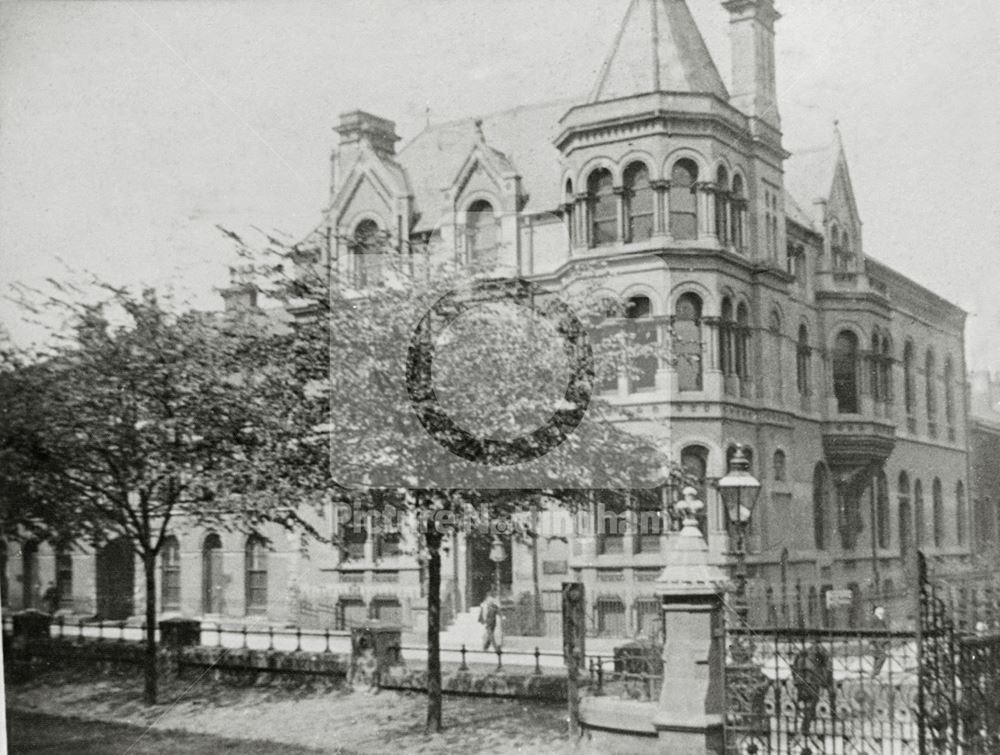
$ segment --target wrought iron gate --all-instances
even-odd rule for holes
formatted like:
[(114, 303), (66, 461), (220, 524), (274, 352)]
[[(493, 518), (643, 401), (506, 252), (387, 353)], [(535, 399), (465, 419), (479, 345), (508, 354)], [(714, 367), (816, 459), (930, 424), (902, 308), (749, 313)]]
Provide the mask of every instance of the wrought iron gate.
[(737, 617), (730, 613), (726, 634), (725, 697), (726, 755), (1000, 755), (1000, 577), (986, 573), (929, 574), (926, 558), (918, 555), (919, 619), (912, 631), (760, 628), (734, 626)]
[(1000, 600), (1000, 579), (993, 573), (930, 574), (926, 557), (918, 554), (918, 567), (920, 595), (919, 650), (920, 662), (919, 709), (921, 713), (921, 754), (958, 753), (965, 755), (994, 755), (1000, 752)]

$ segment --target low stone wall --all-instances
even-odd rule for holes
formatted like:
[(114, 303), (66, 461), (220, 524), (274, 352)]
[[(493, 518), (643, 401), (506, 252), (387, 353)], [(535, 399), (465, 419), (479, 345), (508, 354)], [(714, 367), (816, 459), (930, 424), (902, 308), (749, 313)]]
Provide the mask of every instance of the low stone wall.
[[(350, 668), (350, 657), (344, 653), (259, 650), (195, 646), (168, 648), (160, 646), (158, 656), (161, 673), (191, 677), (201, 675), (217, 682), (238, 686), (271, 685), (289, 686), (312, 685), (339, 687), (347, 681)], [(22, 681), (39, 673), (67, 669), (106, 673), (139, 673), (144, 661), (144, 644), (136, 641), (51, 638), (9, 642), (10, 652), (5, 656), (6, 670), (11, 681)], [(522, 673), (467, 671), (454, 670), (442, 672), (443, 691), (452, 694), (566, 702), (566, 676)], [(381, 686), (388, 689), (426, 692), (426, 669), (396, 665), (382, 671)]]
[(209, 647), (184, 647), (176, 655), (176, 666), (179, 674), (183, 674), (189, 669), (208, 672), (214, 680), (241, 686), (278, 683), (286, 686), (312, 682), (321, 682), (331, 686), (340, 686), (346, 680), (350, 666), (349, 656), (334, 653), (290, 652)]
[[(499, 672), (486, 674), (469, 671), (446, 671), (442, 670), (442, 689), (445, 693), (452, 694), (542, 700), (552, 702), (567, 702), (567, 685), (565, 676), (525, 674)], [(408, 690), (426, 692), (427, 669), (410, 669), (400, 666), (395, 666), (383, 671), (381, 686), (389, 689)]]

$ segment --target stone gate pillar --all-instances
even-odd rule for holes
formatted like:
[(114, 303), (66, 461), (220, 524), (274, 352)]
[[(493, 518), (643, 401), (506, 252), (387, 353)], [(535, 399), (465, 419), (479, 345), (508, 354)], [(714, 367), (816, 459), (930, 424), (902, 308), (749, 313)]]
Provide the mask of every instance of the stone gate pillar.
[(720, 567), (709, 565), (707, 544), (698, 530), (694, 512), (686, 510), (683, 529), (671, 542), (667, 555), (667, 563), (657, 583), (661, 595), (664, 624), (663, 670), (664, 680), (657, 713), (653, 722), (658, 734), (662, 752), (674, 755), (722, 755), (724, 751), (723, 734), (724, 699), (723, 690), (724, 658), (723, 596), (728, 579)]

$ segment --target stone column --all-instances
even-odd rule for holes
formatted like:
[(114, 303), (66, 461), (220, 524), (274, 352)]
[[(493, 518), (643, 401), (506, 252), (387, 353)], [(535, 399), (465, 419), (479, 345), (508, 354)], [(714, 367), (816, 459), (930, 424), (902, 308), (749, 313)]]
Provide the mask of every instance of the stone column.
[(708, 547), (697, 528), (694, 512), (687, 510), (682, 531), (672, 541), (666, 556), (666, 565), (657, 583), (662, 599), (665, 641), (663, 650), (664, 680), (657, 713), (653, 720), (663, 752), (673, 755), (721, 755), (724, 751), (723, 727), (724, 707), (723, 680), (725, 656), (723, 625), (723, 598), (727, 577), (721, 569), (709, 564)]
[(654, 212), (655, 212), (654, 225), (654, 235), (665, 235), (670, 238), (669, 219), (669, 194), (670, 182), (666, 180), (657, 180), (650, 183), (655, 193)]
[(706, 240), (710, 243), (718, 243), (718, 237), (716, 231), (714, 189), (714, 184), (705, 182), (696, 184), (698, 214), (699, 240)]

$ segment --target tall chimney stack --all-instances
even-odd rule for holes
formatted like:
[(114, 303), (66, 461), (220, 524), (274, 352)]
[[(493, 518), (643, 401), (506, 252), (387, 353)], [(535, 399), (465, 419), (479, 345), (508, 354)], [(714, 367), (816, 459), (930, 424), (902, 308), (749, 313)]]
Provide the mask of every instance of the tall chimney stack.
[(774, 43), (775, 37), (774, 24), (781, 17), (774, 7), (773, 0), (724, 0), (723, 5), (730, 15), (730, 29), (733, 73), (730, 91), (732, 106), (780, 131), (780, 117), (777, 104)]

